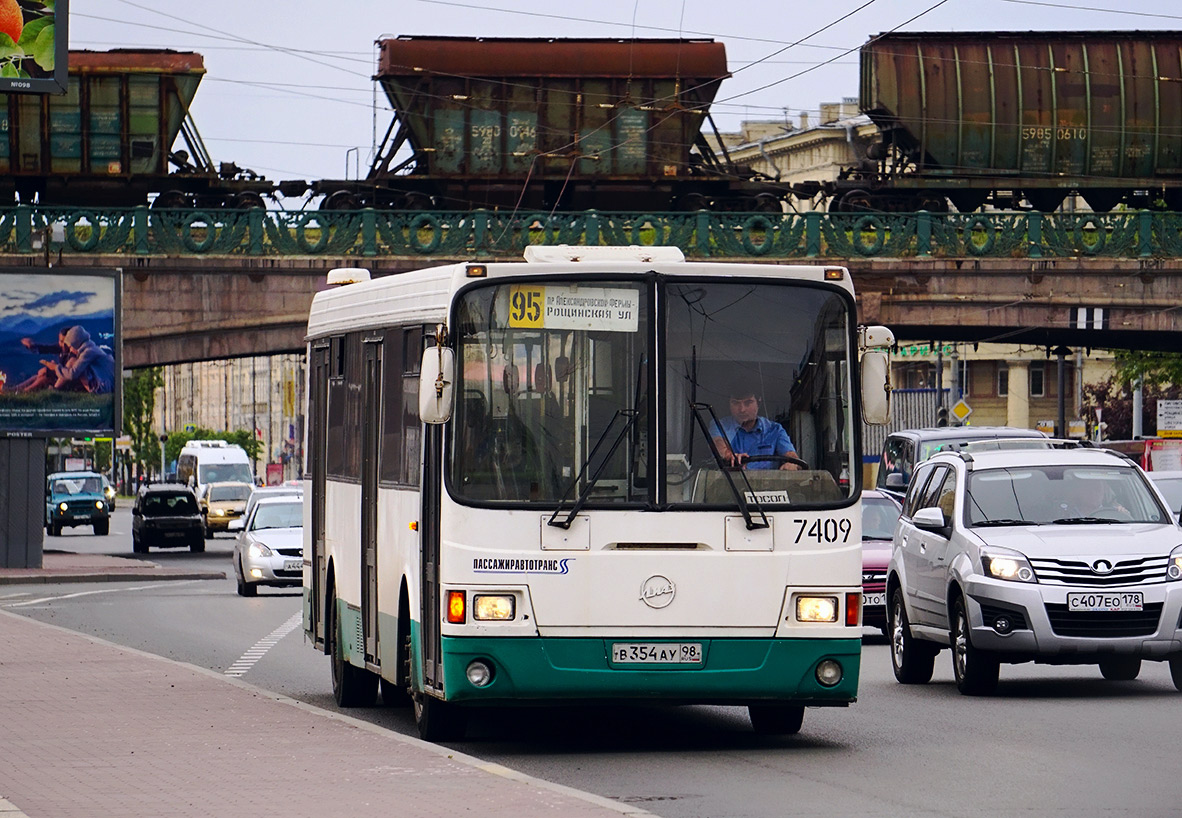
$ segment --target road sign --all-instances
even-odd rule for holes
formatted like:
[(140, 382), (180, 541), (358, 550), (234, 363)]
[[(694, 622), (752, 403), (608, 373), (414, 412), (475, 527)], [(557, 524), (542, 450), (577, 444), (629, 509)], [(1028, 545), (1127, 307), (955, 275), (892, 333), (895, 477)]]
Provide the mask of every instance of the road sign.
[(1157, 436), (1165, 438), (1182, 438), (1182, 400), (1159, 400), (1157, 402)]
[(973, 410), (964, 399), (960, 399), (951, 408), (950, 412), (953, 418), (958, 422), (962, 423), (972, 414)]

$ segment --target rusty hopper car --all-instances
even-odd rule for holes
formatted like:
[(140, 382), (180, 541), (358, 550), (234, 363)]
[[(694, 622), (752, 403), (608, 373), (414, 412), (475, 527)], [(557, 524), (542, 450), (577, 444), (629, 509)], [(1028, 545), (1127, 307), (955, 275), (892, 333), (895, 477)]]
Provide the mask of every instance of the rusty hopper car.
[(1177, 210), (1182, 202), (1182, 32), (1163, 31), (1035, 32), (891, 33), (877, 36), (861, 48), (860, 108), (879, 126), (883, 140), (869, 151), (877, 165), (853, 169), (829, 191), (835, 195), (831, 210), (942, 210), (946, 199), (963, 212), (988, 203), (1001, 207), (1020, 205), (1047, 212), (1058, 207), (1068, 194), (1079, 193), (1095, 211), (1105, 211), (1122, 202), (1138, 207), (1163, 206)]
[(465, 209), (472, 207), (655, 210), (677, 208), (780, 209), (777, 194), (709, 148), (701, 131), (719, 84), (728, 75), (724, 45), (708, 40), (523, 39), (405, 37), (381, 40), (378, 76), (395, 114), (381, 150), (365, 181), (314, 183), (313, 192), (327, 195), (321, 207), (344, 210), (364, 205), (400, 208), (431, 207)]
[[(12, 203), (16, 194), (22, 202), (95, 206), (126, 206), (142, 204), (155, 192), (158, 207), (261, 206), (274, 185), (227, 162), (215, 169), (189, 116), (189, 107), (205, 70), (200, 54), (162, 50), (69, 51), (68, 92), (64, 95), (0, 95), (0, 203)], [(188, 151), (172, 149), (179, 135), (183, 136)]]

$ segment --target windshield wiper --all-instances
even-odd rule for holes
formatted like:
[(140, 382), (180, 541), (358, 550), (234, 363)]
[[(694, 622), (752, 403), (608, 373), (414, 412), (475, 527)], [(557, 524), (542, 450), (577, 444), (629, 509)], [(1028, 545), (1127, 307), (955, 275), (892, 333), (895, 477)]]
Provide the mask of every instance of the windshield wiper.
[(1080, 516), (1076, 517), (1071, 517), (1059, 518), (1052, 521), (1053, 524), (1065, 525), (1072, 524), (1101, 524), (1118, 523), (1122, 521), (1116, 519), (1090, 516)]
[(973, 527), (1015, 526), (1028, 525), (1041, 525), (1041, 523), (1019, 519), (1009, 518), (1003, 518), (999, 519), (985, 520), (973, 523)]
[[(547, 524), (565, 529), (569, 529), (578, 513), (587, 501), (593, 488), (628, 432), (635, 423), (640, 413), (639, 409), (618, 409), (614, 414), (581, 466), (579, 471), (563, 496)], [(619, 417), (627, 417), (626, 421), (615, 436), (607, 453), (586, 483), (571, 507), (565, 519), (559, 521), (558, 516), (563, 510), (563, 505), (572, 489), (577, 486), (603, 444), (616, 421)]]
[[(707, 446), (732, 493), (749, 530), (770, 528), (770, 524), (756, 494), (752, 488), (744, 470), (739, 471), (747, 490), (746, 494), (740, 492), (731, 475), (731, 471), (714, 445), (712, 438), (700, 414), (700, 410), (704, 409), (709, 412), (716, 428), (721, 429), (721, 425), (711, 406), (705, 403), (695, 403), (691, 401), (690, 406), (695, 420), (706, 440)], [(746, 497), (751, 497), (751, 503), (760, 516), (760, 521), (756, 521), (750, 511)]]

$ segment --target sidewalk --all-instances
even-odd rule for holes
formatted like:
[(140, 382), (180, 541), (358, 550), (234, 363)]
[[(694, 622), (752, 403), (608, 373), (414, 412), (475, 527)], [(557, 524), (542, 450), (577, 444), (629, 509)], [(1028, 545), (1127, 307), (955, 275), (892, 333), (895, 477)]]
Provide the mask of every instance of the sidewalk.
[(160, 817), (277, 818), (375, 815), (402, 818), (452, 818), (467, 814), (491, 818), (613, 818), (651, 815), (644, 810), (540, 780), (346, 716), (319, 709), (206, 670), (0, 611), (0, 686), (6, 701), (0, 719), (0, 817), (9, 818), (156, 818)]
[[(0, 567), (0, 585), (38, 583), (161, 580), (221, 579), (227, 577), (224, 571), (197, 570), (177, 568), (166, 568), (159, 564), (148, 560), (50, 550), (43, 552), (42, 568), (10, 568)], [(0, 816), (5, 815), (0, 808)]]

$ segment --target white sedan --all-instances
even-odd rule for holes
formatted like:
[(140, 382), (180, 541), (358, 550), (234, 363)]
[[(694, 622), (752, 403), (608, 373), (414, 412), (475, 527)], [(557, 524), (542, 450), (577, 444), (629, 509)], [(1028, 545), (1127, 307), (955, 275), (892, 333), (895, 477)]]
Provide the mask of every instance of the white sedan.
[(278, 586), (298, 586), (302, 584), (303, 569), (302, 528), (302, 501), (301, 497), (286, 496), (262, 499), (257, 503), (245, 521), (231, 521), (229, 530), (238, 532), (233, 554), (233, 563), (237, 581), (237, 593), (242, 596), (255, 596), (259, 585)]

